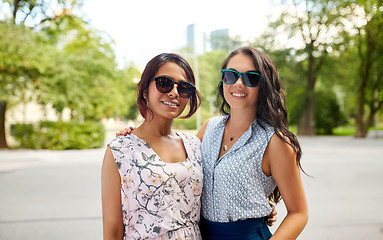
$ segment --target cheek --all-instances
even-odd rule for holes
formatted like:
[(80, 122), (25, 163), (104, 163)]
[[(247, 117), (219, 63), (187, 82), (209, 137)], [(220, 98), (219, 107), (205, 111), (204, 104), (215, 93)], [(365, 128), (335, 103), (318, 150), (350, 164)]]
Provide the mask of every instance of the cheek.
[(158, 92), (154, 84), (150, 84), (147, 90), (147, 95), (146, 93), (147, 98), (155, 98), (159, 96), (159, 94), (160, 94), (162, 93)]
[(223, 95), (225, 98), (230, 94), (229, 89), (230, 86), (225, 84), (223, 86)]
[(257, 102), (259, 97), (259, 88), (255, 88), (257, 89), (253, 89), (255, 90), (251, 92), (253, 94), (251, 94), (254, 101)]
[(180, 102), (183, 107), (187, 107), (186, 106), (188, 103), (190, 99), (191, 98), (184, 98), (180, 97)]

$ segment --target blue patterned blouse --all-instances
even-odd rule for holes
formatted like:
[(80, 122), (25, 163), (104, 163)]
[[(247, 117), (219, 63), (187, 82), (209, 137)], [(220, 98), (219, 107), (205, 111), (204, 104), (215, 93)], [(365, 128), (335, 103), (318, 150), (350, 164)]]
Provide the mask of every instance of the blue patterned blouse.
[(210, 221), (221, 222), (229, 222), (251, 218), (257, 218), (267, 216), (272, 210), (268, 202), (267, 197), (272, 193), (276, 186), (273, 178), (265, 175), (262, 171), (262, 160), (264, 152), (270, 140), (274, 133), (274, 128), (267, 124), (263, 124), (264, 128), (255, 120), (250, 127), (236, 142), (228, 152), (218, 159), (220, 149), (224, 131), (228, 117), (229, 116), (215, 117), (211, 118), (205, 131), (201, 147), (203, 170), (204, 177), (203, 177), (202, 210), (202, 216)]

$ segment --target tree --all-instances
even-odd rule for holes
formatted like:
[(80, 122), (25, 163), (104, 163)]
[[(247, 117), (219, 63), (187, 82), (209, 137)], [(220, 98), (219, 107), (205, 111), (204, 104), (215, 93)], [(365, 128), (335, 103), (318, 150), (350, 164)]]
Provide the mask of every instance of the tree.
[(44, 65), (39, 64), (39, 59), (46, 56), (44, 49), (45, 45), (39, 42), (41, 35), (32, 29), (42, 28), (45, 23), (57, 20), (71, 14), (74, 5), (82, 4), (78, 1), (68, 0), (57, 0), (56, 5), (61, 7), (52, 12), (51, 5), (53, 1), (19, 0), (7, 0), (0, 3), (1, 8), (7, 3), (11, 10), (11, 17), (4, 17), (4, 20), (0, 22), (0, 55), (0, 93), (2, 104), (0, 119), (0, 148), (7, 147), (4, 128), (5, 120), (5, 106), (11, 106), (15, 103), (28, 101), (31, 97), (31, 90), (36, 82), (44, 71)]
[[(277, 21), (271, 22), (269, 32), (264, 35), (273, 43), (273, 47), (269, 44), (269, 49), (290, 46), (296, 49), (292, 52), (294, 59), (300, 59), (301, 71), (303, 72), (305, 81), (300, 84), (304, 87), (304, 91), (299, 92), (303, 108), (299, 117), (298, 126), (298, 134), (305, 135), (313, 135), (315, 132), (315, 103), (314, 92), (319, 73), (329, 54), (341, 44), (343, 40), (339, 33), (342, 29), (342, 23), (337, 12), (338, 3), (336, 1), (318, 0), (312, 0), (308, 1), (300, 0), (293, 0), (289, 1), (282, 1), (286, 5)], [(276, 36), (277, 32), (286, 33), (287, 36)], [(279, 43), (277, 39), (281, 39)], [(291, 45), (294, 41), (294, 46)]]
[[(118, 79), (124, 77), (117, 68), (115, 57), (112, 47), (113, 41), (104, 34), (93, 29), (81, 18), (72, 15), (73, 8), (79, 6), (82, 2), (73, 0), (41, 1), (17, 1), (7, 1), (1, 4), (10, 4), (12, 12), (12, 17), (0, 23), (0, 88), (0, 95), (2, 99), (0, 119), (0, 147), (6, 147), (4, 127), (5, 105), (11, 106), (20, 102), (27, 102), (34, 100), (43, 105), (51, 104), (60, 114), (65, 107), (71, 110), (72, 119), (99, 119), (104, 115), (110, 116), (119, 114), (121, 105), (116, 104), (114, 93), (122, 94), (117, 89), (121, 87), (116, 84)], [(54, 10), (52, 5), (60, 7)]]
[[(80, 18), (74, 16), (72, 17), (63, 19), (56, 23), (47, 27), (44, 31), (52, 43), (56, 47), (51, 51), (53, 61), (45, 64), (49, 66), (44, 77), (36, 87), (39, 103), (44, 104), (51, 103), (58, 113), (61, 113), (65, 107), (71, 110), (72, 119), (99, 119), (105, 113), (108, 108), (114, 109), (113, 105), (114, 101), (112, 93), (115, 87), (115, 80), (117, 76), (115, 56), (110, 41), (106, 37), (102, 38), (98, 32), (94, 30)], [(50, 39), (56, 39), (54, 42)]]
[(135, 65), (131, 62), (122, 69), (117, 72), (116, 80), (115, 80), (113, 92), (110, 96), (114, 99), (109, 102), (114, 105), (106, 108), (105, 115), (107, 117), (115, 117), (117, 116), (126, 119), (136, 119), (138, 112), (138, 108), (136, 103), (137, 95), (137, 83), (140, 81), (141, 73)]
[(34, 28), (41, 27), (45, 22), (49, 22), (56, 21), (60, 19), (69, 15), (72, 15), (73, 9), (80, 7), (82, 4), (82, 0), (57, 0), (53, 1), (49, 0), (4, 0), (4, 3), (8, 3), (11, 9), (11, 17), (10, 21), (16, 25), (25, 25)]
[[(5, 106), (11, 107), (18, 103), (24, 103), (30, 101), (31, 97), (31, 92), (34, 86), (44, 71), (44, 66), (40, 64), (41, 59), (45, 59), (46, 53), (44, 50), (44, 45), (39, 42), (40, 37), (38, 33), (34, 33), (29, 28), (22, 26), (17, 26), (13, 24), (7, 24), (0, 21), (0, 99), (3, 102), (1, 111), (4, 113), (0, 115), (0, 126), (4, 126), (5, 122)], [(1, 147), (6, 147), (5, 134), (4, 127), (0, 127), (0, 135)]]
[(356, 130), (355, 137), (366, 137), (369, 128), (372, 124), (375, 116), (382, 107), (383, 105), (383, 0), (377, 0), (372, 1), (364, 0), (357, 0), (355, 1), (348, 1), (346, 9), (351, 13), (351, 16), (356, 16), (357, 22), (350, 20), (353, 24), (354, 28), (357, 32), (353, 39), (354, 44), (357, 49), (357, 55), (359, 62), (358, 70), (359, 70), (356, 119)]

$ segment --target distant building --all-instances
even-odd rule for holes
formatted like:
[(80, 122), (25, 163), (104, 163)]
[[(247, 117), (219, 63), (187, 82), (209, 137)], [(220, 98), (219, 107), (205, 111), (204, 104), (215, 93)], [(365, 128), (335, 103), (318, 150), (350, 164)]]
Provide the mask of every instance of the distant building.
[(186, 34), (187, 32), (187, 38), (186, 47), (192, 50), (193, 54), (200, 55), (206, 52), (219, 49), (229, 51), (234, 47), (241, 43), (238, 39), (229, 28), (218, 29), (213, 31), (209, 33), (204, 32), (198, 24), (191, 24), (187, 26)]
[(210, 42), (211, 48), (212, 50), (221, 49), (225, 50), (230, 51), (230, 50), (232, 46), (232, 42), (230, 36), (229, 29), (227, 28), (223, 29), (221, 29), (215, 30), (210, 33)]
[(202, 31), (198, 24), (191, 24), (187, 26), (187, 41), (186, 46), (193, 50), (193, 53), (197, 55), (201, 55), (207, 51), (207, 45), (206, 36), (205, 32)]

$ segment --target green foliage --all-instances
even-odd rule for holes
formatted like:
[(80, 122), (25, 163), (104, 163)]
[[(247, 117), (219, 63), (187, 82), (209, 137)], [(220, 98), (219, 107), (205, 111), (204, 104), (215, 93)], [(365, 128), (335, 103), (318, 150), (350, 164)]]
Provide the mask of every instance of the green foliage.
[(199, 63), (199, 79), (200, 81), (199, 86), (199, 90), (202, 96), (203, 96), (203, 100), (201, 108), (204, 109), (203, 112), (210, 112), (210, 114), (203, 114), (202, 119), (202, 123), (213, 114), (218, 114), (218, 108), (216, 103), (216, 99), (218, 94), (218, 85), (220, 81), (220, 74), (221, 66), (224, 60), (228, 54), (228, 52), (223, 50), (215, 50), (210, 52), (209, 52), (202, 55), (198, 57)]
[[(196, 117), (197, 117), (197, 113), (196, 112), (193, 116), (187, 119), (184, 119), (178, 118), (173, 121), (173, 128), (177, 129), (181, 129), (192, 130), (198, 129), (196, 126), (197, 122)], [(208, 108), (200, 108), (199, 111), (201, 111), (201, 124), (203, 124), (207, 119), (212, 117), (216, 115), (216, 113), (211, 113)], [(185, 116), (188, 110), (189, 109), (185, 109), (185, 110), (181, 116)]]
[[(71, 15), (74, 8), (79, 8), (82, 4), (83, 0), (3, 0), (4, 3), (8, 3), (11, 10), (12, 15), (10, 21), (14, 24), (20, 25), (22, 24), (27, 25), (31, 27), (38, 27), (42, 25), (47, 22), (53, 21), (57, 21), (63, 17), (67, 15)], [(56, 7), (53, 11), (52, 7)]]
[(136, 119), (138, 112), (138, 108), (136, 104), (137, 94), (137, 84), (140, 78), (141, 74), (140, 72), (133, 64), (128, 65), (118, 72), (114, 83), (115, 87), (111, 96), (113, 99), (110, 100), (113, 105), (106, 109), (105, 114), (108, 117), (115, 116), (119, 116), (124, 119), (133, 120), (131, 119)]
[(315, 113), (316, 133), (319, 134), (333, 134), (333, 129), (337, 127), (346, 123), (346, 119), (344, 115), (340, 110), (340, 108), (336, 98), (335, 94), (328, 90), (326, 91), (318, 91), (315, 93), (316, 109)]
[(113, 90), (118, 87), (115, 85), (116, 73), (116, 65), (114, 53), (109, 42), (99, 36), (101, 35), (87, 25), (82, 19), (75, 17), (61, 19), (61, 23), (59, 26), (55, 25), (47, 29), (47, 36), (52, 35), (58, 31), (60, 35), (57, 42), (52, 42), (58, 46), (52, 52), (51, 62), (47, 63), (48, 69), (46, 73), (35, 89), (38, 93), (38, 99), (39, 103), (44, 104), (51, 103), (59, 114), (66, 107), (72, 110), (72, 119), (99, 119), (103, 116), (107, 109), (113, 109)]
[(96, 122), (88, 121), (80, 123), (81, 122), (63, 122), (65, 121), (51, 122), (45, 121), (40, 123), (35, 127), (30, 124), (17, 124), (13, 125), (13, 133), (17, 141), (19, 141), (21, 148), (44, 149), (60, 150), (73, 149), (83, 149), (98, 148), (103, 145), (105, 136), (105, 130), (102, 124)]
[(3, 22), (0, 22), (0, 93), (1, 99), (6, 100), (10, 103), (10, 107), (15, 104), (21, 102), (26, 102), (30, 101), (31, 97), (30, 93), (42, 75), (46, 71), (46, 67), (43, 63), (47, 56), (46, 47), (43, 43), (38, 43), (41, 39), (41, 34), (33, 32), (29, 28), (22, 26), (17, 26), (13, 24), (7, 24)]
[(52, 1), (42, 1), (27, 0), (23, 1), (5, 1), (11, 8), (13, 18), (0, 22), (0, 97), (9, 102), (10, 108), (21, 102), (29, 102), (34, 100), (43, 105), (51, 105), (57, 112), (59, 118), (66, 107), (70, 110), (72, 119), (81, 120), (95, 120), (105, 117), (112, 117), (135, 118), (137, 111), (135, 104), (135, 86), (133, 79), (138, 78), (140, 74), (133, 66), (129, 66), (122, 70), (117, 69), (114, 51), (112, 47), (114, 43), (107, 34), (95, 30), (81, 18), (73, 15), (73, 10), (81, 5), (82, 1), (62, 0), (54, 1), (58, 8), (53, 11), (52, 6)]

